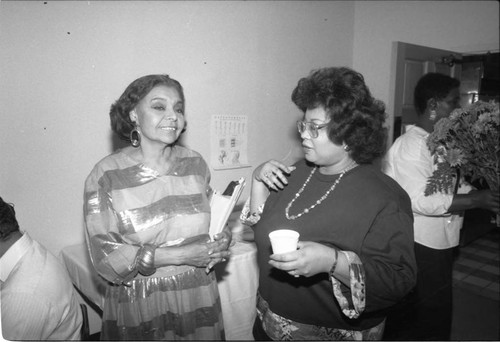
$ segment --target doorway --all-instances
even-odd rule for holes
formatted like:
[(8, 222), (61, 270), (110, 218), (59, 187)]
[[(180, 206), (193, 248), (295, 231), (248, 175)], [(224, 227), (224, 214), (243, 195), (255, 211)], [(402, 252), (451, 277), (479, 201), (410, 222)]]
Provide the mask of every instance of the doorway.
[(417, 119), (417, 115), (413, 105), (413, 92), (417, 82), (424, 74), (431, 72), (437, 72), (442, 73), (454, 78), (461, 79), (461, 64), (462, 54), (454, 51), (445, 50), (401, 42), (393, 42), (392, 49), (391, 77), (390, 88), (391, 100), (393, 104), (393, 116), (392, 125), (389, 129), (388, 147), (395, 139), (405, 132), (406, 125), (410, 125), (416, 123)]

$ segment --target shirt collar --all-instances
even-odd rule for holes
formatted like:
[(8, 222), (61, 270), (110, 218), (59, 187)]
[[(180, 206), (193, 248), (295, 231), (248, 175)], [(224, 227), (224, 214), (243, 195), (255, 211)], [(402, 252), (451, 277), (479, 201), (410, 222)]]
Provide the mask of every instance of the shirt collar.
[(11, 246), (0, 259), (0, 279), (3, 283), (7, 280), (11, 272), (20, 260), (31, 248), (33, 241), (28, 233), (24, 233), (22, 237)]

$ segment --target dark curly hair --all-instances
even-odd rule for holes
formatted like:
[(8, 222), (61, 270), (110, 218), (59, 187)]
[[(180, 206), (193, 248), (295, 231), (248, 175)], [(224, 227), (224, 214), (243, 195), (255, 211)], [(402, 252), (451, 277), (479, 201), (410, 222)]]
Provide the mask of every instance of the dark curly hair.
[(308, 109), (314, 109), (320, 107), (324, 108), (329, 119), (327, 128), (329, 139), (336, 144), (340, 145), (344, 143), (348, 145), (351, 158), (359, 164), (370, 164), (385, 153), (387, 130), (384, 126), (386, 116), (384, 103), (373, 98), (360, 73), (345, 67), (332, 67), (313, 70), (308, 77), (300, 79), (291, 96), (293, 102), (304, 112)]
[(0, 240), (7, 240), (11, 233), (19, 231), (19, 226), (15, 214), (14, 205), (7, 203), (0, 197)]
[(130, 119), (129, 114), (142, 99), (156, 86), (163, 85), (173, 88), (177, 90), (183, 102), (185, 102), (183, 89), (180, 83), (176, 80), (169, 77), (169, 75), (164, 75), (158, 74), (156, 75), (149, 75), (138, 78), (130, 84), (116, 102), (112, 105), (110, 110), (111, 128), (120, 138), (126, 141), (130, 141), (129, 135), (134, 126), (133, 122)]
[(433, 98), (438, 101), (442, 100), (447, 97), (451, 90), (460, 87), (460, 82), (459, 80), (440, 73), (427, 73), (419, 79), (414, 90), (414, 106), (418, 115), (422, 115), (425, 111), (429, 100)]

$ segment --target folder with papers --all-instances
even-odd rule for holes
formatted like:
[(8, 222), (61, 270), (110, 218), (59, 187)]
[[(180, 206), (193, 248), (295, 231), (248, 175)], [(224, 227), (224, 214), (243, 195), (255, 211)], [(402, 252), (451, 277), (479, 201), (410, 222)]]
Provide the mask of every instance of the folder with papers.
[(226, 224), (230, 215), (232, 212), (242, 192), (245, 185), (245, 180), (242, 176), (239, 180), (230, 182), (224, 192), (221, 195), (216, 189), (213, 193), (210, 200), (211, 212), (211, 219), (209, 233), (211, 237), (221, 232)]

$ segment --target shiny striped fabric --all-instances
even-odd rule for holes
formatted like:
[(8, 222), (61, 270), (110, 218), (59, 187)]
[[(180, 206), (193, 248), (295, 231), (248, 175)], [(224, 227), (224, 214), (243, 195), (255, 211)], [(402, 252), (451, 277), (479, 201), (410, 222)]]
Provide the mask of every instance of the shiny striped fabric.
[(130, 287), (122, 286), (110, 286), (107, 291), (103, 316), (103, 324), (101, 334), (101, 340), (224, 340), (223, 324), (220, 300), (213, 271), (207, 276), (202, 268), (194, 268), (184, 273), (169, 277), (159, 278), (139, 279), (132, 281)]
[(124, 151), (120, 150), (101, 160), (93, 169), (85, 182), (84, 210), (88, 246), (93, 264), (99, 274), (111, 283), (107, 292), (103, 317), (102, 338), (111, 339), (220, 339), (223, 332), (220, 302), (215, 278), (211, 275), (206, 275), (203, 269), (196, 269), (190, 266), (168, 266), (160, 268), (150, 277), (142, 276), (136, 268), (135, 259), (141, 245), (147, 243), (161, 247), (176, 244), (179, 240), (208, 233), (210, 218), (210, 209), (208, 197), (210, 174), (207, 164), (198, 153), (176, 145), (173, 151), (176, 159), (173, 168), (164, 176), (130, 158)]

